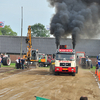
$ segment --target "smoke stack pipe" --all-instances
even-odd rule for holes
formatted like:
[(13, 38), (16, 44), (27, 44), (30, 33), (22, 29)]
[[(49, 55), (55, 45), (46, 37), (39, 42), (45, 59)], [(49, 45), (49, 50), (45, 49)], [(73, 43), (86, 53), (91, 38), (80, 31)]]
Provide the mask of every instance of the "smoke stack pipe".
[(75, 43), (71, 43), (73, 44), (73, 49), (75, 49)]
[(59, 48), (59, 44), (56, 44), (57, 48), (58, 50)]
[(73, 49), (74, 54), (75, 53), (75, 49)]

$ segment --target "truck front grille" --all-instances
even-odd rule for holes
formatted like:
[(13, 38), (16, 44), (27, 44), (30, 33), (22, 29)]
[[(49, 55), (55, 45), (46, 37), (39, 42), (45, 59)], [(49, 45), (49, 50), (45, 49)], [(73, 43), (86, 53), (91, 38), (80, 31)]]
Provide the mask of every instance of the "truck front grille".
[(66, 66), (71, 66), (71, 63), (66, 63)]
[(70, 68), (71, 64), (72, 63), (60, 63), (60, 66), (69, 66)]

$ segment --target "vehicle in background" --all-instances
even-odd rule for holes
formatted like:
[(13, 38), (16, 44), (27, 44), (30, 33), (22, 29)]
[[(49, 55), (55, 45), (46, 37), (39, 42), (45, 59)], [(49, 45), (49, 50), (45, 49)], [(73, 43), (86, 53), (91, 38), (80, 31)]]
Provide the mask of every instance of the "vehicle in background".
[(9, 66), (11, 64), (11, 60), (9, 56), (9, 54), (8, 56), (5, 52), (5, 54), (1, 54), (1, 63), (6, 66)]
[(92, 63), (91, 58), (90, 60), (88, 56), (86, 56), (85, 52), (79, 51), (77, 51), (76, 54), (76, 64), (81, 67), (85, 69), (90, 69), (92, 67)]
[(28, 31), (26, 41), (27, 45), (28, 43), (27, 48), (27, 54), (25, 55), (23, 55), (23, 57), (25, 60), (25, 67), (29, 67), (27, 68), (32, 67), (38, 67), (38, 59), (39, 61), (38, 56), (38, 48), (37, 50), (33, 49), (32, 48), (31, 34), (31, 26), (28, 26)]
[(54, 59), (53, 58), (52, 54), (46, 54), (40, 53), (38, 54), (39, 56), (39, 62), (38, 60), (39, 64), (39, 67), (47, 67), (52, 63), (50, 62)]

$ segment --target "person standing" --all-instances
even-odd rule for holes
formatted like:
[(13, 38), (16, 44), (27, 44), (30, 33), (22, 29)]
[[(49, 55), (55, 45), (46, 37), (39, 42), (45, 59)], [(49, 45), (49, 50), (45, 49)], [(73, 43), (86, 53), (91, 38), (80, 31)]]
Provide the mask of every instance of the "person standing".
[(19, 69), (19, 61), (20, 60), (16, 59), (16, 68)]
[(1, 67), (1, 61), (2, 59), (0, 55), (0, 57), (0, 69)]
[(19, 62), (18, 66), (21, 70), (21, 60), (19, 56), (18, 60)]
[(82, 96), (81, 95), (80, 100), (88, 100), (88, 97)]
[(22, 69), (24, 69), (24, 63), (25, 61), (22, 57), (21, 61)]
[(3, 54), (1, 54), (1, 63), (3, 63)]

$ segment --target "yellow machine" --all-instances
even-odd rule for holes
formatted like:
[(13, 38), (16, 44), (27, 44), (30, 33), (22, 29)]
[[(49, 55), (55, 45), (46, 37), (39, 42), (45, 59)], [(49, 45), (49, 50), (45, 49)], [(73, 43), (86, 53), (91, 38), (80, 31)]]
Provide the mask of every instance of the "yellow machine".
[(38, 67), (38, 50), (36, 50), (32, 49), (32, 45), (31, 36), (31, 26), (28, 26), (28, 31), (26, 41), (27, 45), (28, 43), (27, 48), (27, 54), (22, 57), (25, 59), (25, 64), (27, 67), (32, 66)]

